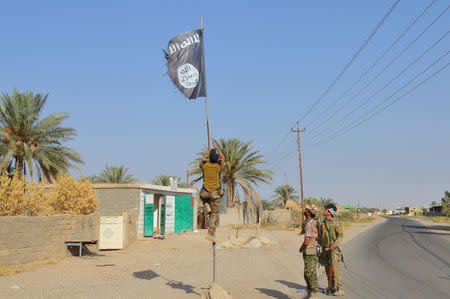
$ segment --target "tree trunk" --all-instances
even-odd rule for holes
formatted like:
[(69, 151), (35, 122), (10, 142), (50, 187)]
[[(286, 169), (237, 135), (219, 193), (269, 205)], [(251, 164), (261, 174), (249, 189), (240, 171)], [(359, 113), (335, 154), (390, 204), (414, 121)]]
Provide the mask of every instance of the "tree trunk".
[(228, 181), (226, 182), (227, 186), (227, 206), (228, 208), (233, 207), (234, 193), (234, 184), (230, 181)]
[(20, 157), (16, 157), (15, 170), (15, 175), (18, 175), (19, 178), (21, 178), (23, 174), (23, 159)]

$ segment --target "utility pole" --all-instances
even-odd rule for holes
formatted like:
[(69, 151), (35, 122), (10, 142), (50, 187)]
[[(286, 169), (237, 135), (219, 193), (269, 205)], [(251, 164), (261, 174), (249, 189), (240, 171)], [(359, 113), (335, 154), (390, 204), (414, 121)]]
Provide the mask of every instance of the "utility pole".
[[(289, 202), (289, 196), (288, 187), (286, 173), (284, 173), (285, 183), (286, 191), (287, 199), (286, 204), (288, 200)], [(287, 206), (283, 207), (286, 208), (286, 207)]]
[(302, 218), (302, 226), (304, 222), (304, 202), (303, 189), (302, 170), (301, 150), (300, 135), (300, 133), (305, 132), (305, 128), (304, 127), (301, 131), (299, 128), (299, 123), (297, 122), (297, 130), (291, 129), (291, 132), (295, 132), (297, 133), (298, 141), (299, 160), (300, 178), (301, 194), (301, 198)]

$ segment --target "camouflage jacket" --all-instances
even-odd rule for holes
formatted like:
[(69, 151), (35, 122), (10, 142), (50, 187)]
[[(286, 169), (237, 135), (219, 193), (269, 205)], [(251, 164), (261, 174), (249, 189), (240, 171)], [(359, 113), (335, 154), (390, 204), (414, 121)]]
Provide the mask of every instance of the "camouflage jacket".
[[(337, 246), (341, 245), (343, 240), (343, 230), (341, 225), (337, 220), (333, 218), (332, 220), (324, 220), (320, 225), (320, 244), (324, 250), (329, 248), (332, 243), (336, 246)], [(331, 243), (330, 240), (330, 231), (331, 233)]]

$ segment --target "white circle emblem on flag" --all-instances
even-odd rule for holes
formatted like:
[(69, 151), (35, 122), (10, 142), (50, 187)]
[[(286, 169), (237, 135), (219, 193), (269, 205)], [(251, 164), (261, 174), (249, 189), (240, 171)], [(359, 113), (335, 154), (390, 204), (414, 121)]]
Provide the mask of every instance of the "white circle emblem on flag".
[(181, 86), (185, 88), (194, 88), (197, 86), (199, 79), (199, 74), (198, 70), (191, 64), (187, 63), (182, 65), (178, 68), (178, 80)]

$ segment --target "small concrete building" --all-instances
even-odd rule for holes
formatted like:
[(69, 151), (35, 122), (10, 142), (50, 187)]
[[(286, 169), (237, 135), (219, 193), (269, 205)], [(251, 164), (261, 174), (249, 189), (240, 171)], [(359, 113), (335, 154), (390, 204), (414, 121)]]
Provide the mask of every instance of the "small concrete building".
[(119, 249), (127, 246), (128, 235), (135, 237), (153, 237), (154, 234), (179, 233), (183, 231), (191, 231), (197, 228), (197, 210), (196, 189), (191, 189), (145, 184), (92, 184), (99, 200), (99, 207), (98, 211), (101, 215), (100, 232), (100, 249)]

